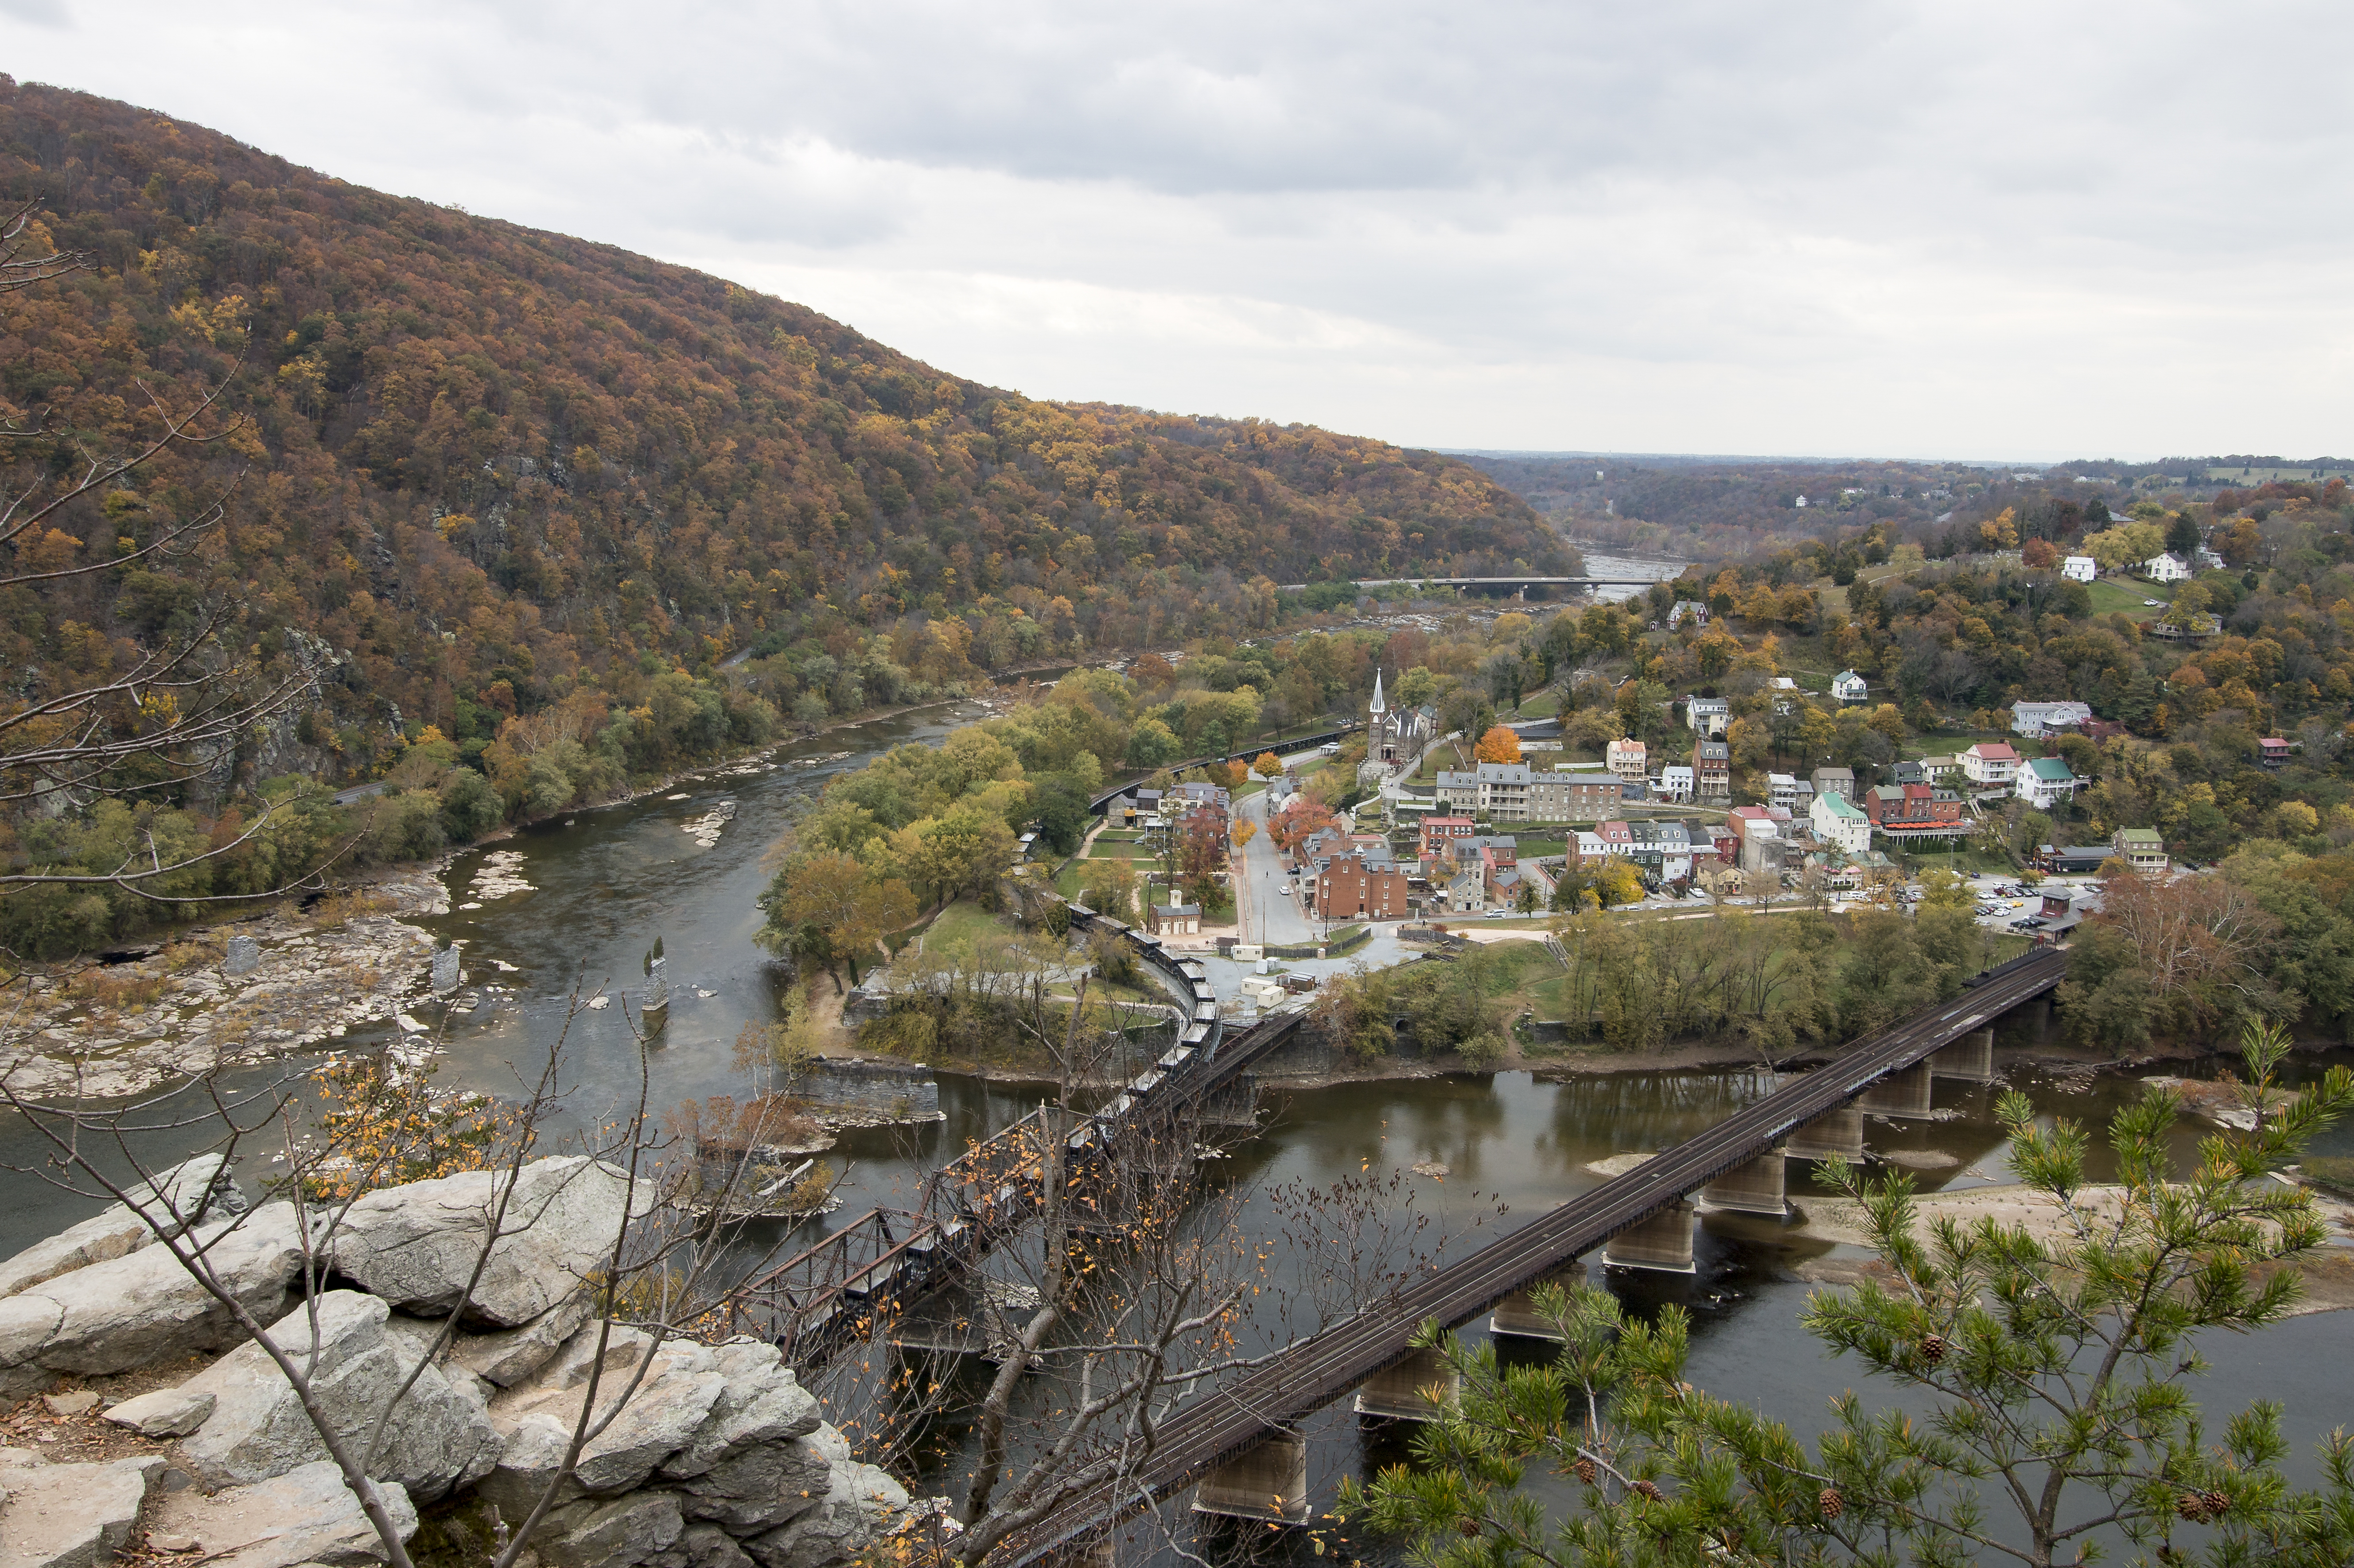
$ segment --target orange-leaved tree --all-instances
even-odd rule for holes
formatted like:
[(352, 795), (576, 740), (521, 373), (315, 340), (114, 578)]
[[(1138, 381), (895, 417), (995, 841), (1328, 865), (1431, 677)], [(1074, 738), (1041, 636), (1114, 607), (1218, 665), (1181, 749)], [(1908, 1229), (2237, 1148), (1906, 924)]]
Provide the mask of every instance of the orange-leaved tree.
[(1252, 764), (1251, 772), (1261, 778), (1271, 779), (1280, 776), (1284, 770), (1284, 765), (1273, 752), (1263, 752)]
[(1519, 737), (1515, 732), (1500, 725), (1489, 728), (1480, 737), (1473, 749), (1477, 761), (1494, 763), (1516, 763), (1522, 760), (1522, 755)]

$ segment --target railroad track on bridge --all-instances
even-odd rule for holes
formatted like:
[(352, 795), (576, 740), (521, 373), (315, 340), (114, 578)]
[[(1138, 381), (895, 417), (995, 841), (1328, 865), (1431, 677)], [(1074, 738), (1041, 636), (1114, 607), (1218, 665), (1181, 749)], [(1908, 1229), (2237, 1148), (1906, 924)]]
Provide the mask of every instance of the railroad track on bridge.
[(1157, 1446), (1078, 1494), (1002, 1551), (999, 1561), (1022, 1565), (1074, 1547), (1150, 1499), (1157, 1502), (1285, 1424), (1314, 1413), (1403, 1356), (1416, 1327), (1429, 1319), (1457, 1327), (1771, 1148), (1796, 1128), (1837, 1109), (1890, 1074), (1906, 1069), (2056, 986), (2065, 974), (2066, 956), (2046, 947), (1974, 978), (1960, 994), (1861, 1042), (1845, 1055), (1774, 1092), (1708, 1130), (1486, 1245), (1418, 1284), (1299, 1341), (1235, 1382), (1176, 1410), (1159, 1423)]
[[(790, 1363), (806, 1372), (821, 1366), (923, 1298), (959, 1284), (1044, 1203), (1047, 1143), (1058, 1124), (1044, 1107), (950, 1160), (927, 1180), (916, 1209), (879, 1206), (761, 1275), (736, 1295), (729, 1327), (758, 1334), (780, 1347)], [(1066, 1175), (1076, 1183), (1119, 1157), (1127, 1140), (1165, 1125), (1241, 1075), (1291, 1036), (1305, 1011), (1277, 1012), (1229, 1035), (1201, 963), (1169, 953), (1159, 938), (1078, 905), (1069, 905), (1075, 927), (1110, 932), (1165, 977), (1191, 1006), (1174, 1045), (1066, 1135)]]

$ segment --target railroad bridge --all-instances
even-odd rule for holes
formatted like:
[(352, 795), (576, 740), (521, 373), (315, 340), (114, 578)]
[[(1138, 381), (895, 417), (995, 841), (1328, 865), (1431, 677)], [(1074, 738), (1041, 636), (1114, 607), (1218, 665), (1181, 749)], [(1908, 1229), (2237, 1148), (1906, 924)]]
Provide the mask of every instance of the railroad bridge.
[(1330, 1326), (1161, 1421), (1150, 1452), (1129, 1455), (1004, 1551), (1005, 1561), (1020, 1563), (1106, 1544), (1105, 1531), (1121, 1517), (1197, 1481), (1196, 1509), (1276, 1522), (1304, 1522), (1309, 1511), (1305, 1441), (1289, 1425), (1356, 1389), (1359, 1410), (1411, 1418), (1436, 1374), (1408, 1349), (1414, 1330), (1428, 1319), (1457, 1327), (1488, 1312), (1493, 1332), (1543, 1331), (1528, 1309), (1526, 1292), (1578, 1258), (1600, 1249), (1608, 1264), (1689, 1271), (1696, 1205), (1781, 1212), (1783, 1159), (1861, 1153), (1863, 1115), (1925, 1116), (1936, 1077), (1991, 1078), (1993, 1024), (2011, 1011), (2042, 1001), (2065, 976), (2065, 953), (2046, 947), (1972, 979), (1961, 994), (1858, 1043), (1839, 1059), (1802, 1075), (1706, 1131), (1474, 1252), (1430, 1277)]

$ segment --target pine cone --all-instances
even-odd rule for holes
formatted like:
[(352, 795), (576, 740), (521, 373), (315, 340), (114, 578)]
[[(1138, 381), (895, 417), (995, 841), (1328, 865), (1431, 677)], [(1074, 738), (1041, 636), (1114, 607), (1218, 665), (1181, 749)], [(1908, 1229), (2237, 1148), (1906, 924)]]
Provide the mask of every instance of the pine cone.
[(1823, 1517), (1829, 1520), (1838, 1520), (1843, 1512), (1843, 1499), (1836, 1488), (1825, 1487), (1819, 1493), (1819, 1507)]
[(1581, 1455), (1575, 1462), (1573, 1468), (1579, 1480), (1588, 1486), (1596, 1484), (1599, 1469), (1593, 1459)]
[(1946, 1340), (1941, 1334), (1931, 1333), (1923, 1340), (1919, 1350), (1924, 1360), (1933, 1365), (1942, 1361), (1947, 1348)]
[(1458, 1522), (1459, 1532), (1468, 1537), (1477, 1538), (1481, 1532), (1479, 1522), (1474, 1518), (1465, 1517)]
[(1632, 1489), (1648, 1499), (1659, 1500), (1662, 1495), (1659, 1489), (1649, 1479), (1638, 1479), (1632, 1484)]
[(2203, 1497), (2200, 1493), (2187, 1492), (2178, 1497), (2177, 1510), (2179, 1517), (2189, 1522), (2197, 1523), (2202, 1521), (2205, 1516), (2205, 1505)]
[(2230, 1510), (2232, 1505), (2230, 1498), (2220, 1490), (2210, 1490), (2204, 1494), (2207, 1516), (2211, 1519), (2221, 1518)]

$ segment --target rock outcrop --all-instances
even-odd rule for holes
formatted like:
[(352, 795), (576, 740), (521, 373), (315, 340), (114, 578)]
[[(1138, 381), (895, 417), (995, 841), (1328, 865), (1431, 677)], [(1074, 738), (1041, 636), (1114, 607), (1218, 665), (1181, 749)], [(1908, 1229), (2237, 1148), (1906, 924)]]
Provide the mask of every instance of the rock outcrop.
[[(208, 1495), (191, 1488), (162, 1496), (150, 1520), (150, 1538), (167, 1533), (190, 1541), (210, 1568), (290, 1568), (308, 1563), (334, 1568), (387, 1561), (388, 1556), (375, 1528), (334, 1462), (318, 1460), (255, 1484), (225, 1489)], [(387, 1483), (377, 1489), (405, 1541), (418, 1523), (414, 1507), (401, 1487)]]
[[(420, 1365), (422, 1347), (408, 1336), (386, 1331), (389, 1310), (380, 1298), (351, 1291), (332, 1291), (295, 1308), (270, 1329), (270, 1338), (299, 1366), (317, 1359), (310, 1387), (337, 1438), (376, 1454), (367, 1474), (400, 1484), (416, 1501), (432, 1501), (490, 1473), (500, 1447), (471, 1375), (459, 1368), (456, 1384), (439, 1365)], [(207, 1489), (251, 1484), (330, 1457), (315, 1425), (277, 1365), (257, 1343), (248, 1343), (180, 1386), (180, 1393), (214, 1399), (214, 1409), (180, 1447), (180, 1464)]]
[[(359, 1454), (404, 1534), (415, 1531), (416, 1507), (471, 1489), (513, 1525), (556, 1490), (533, 1547), (547, 1568), (829, 1568), (907, 1517), (908, 1495), (883, 1471), (857, 1463), (773, 1346), (747, 1339), (715, 1346), (596, 1322), (584, 1280), (608, 1255), (626, 1214), (625, 1183), (611, 1167), (567, 1158), (525, 1167), (472, 1298), (464, 1287), (487, 1241), (499, 1177), (465, 1175), (368, 1194), (314, 1245), (332, 1288), (302, 1299), (303, 1249), (288, 1203), (246, 1212), (217, 1164), (192, 1163), (161, 1179), (228, 1286), (308, 1381), (313, 1399), (346, 1454)], [(96, 1568), (123, 1549), (145, 1507), (148, 1537), (225, 1568), (360, 1565), (387, 1555), (281, 1365), (187, 1272), (145, 1222), (125, 1211), (89, 1222), (10, 1261), (20, 1285), (0, 1299), (0, 1392), (37, 1393), (61, 1373), (112, 1373), (227, 1350), (196, 1375), (104, 1409), (104, 1418), (173, 1447), (175, 1488), (150, 1497), (167, 1462), (162, 1454), (115, 1465), (46, 1465), (27, 1450), (0, 1450), (0, 1568)], [(585, 1433), (577, 1466), (564, 1472), (576, 1433)]]
[(625, 1220), (628, 1192), (626, 1173), (585, 1157), (536, 1160), (521, 1171), (501, 1213), (503, 1172), (470, 1172), (367, 1194), (350, 1206), (331, 1245), (335, 1270), (405, 1313), (447, 1315), (463, 1296), (494, 1223), (499, 1232), (465, 1307), (469, 1323), (509, 1329), (540, 1318), (578, 1292), (585, 1278), (606, 1260)]
[(224, 1156), (214, 1153), (196, 1157), (127, 1191), (128, 1203), (115, 1203), (110, 1210), (30, 1247), (0, 1264), (0, 1298), (12, 1296), (59, 1276), (140, 1250), (155, 1238), (158, 1228), (174, 1234), (189, 1223), (242, 1213), (247, 1205), (226, 1170)]
[[(47, 1385), (59, 1373), (101, 1374), (123, 1372), (197, 1352), (227, 1349), (247, 1337), (230, 1309), (195, 1279), (167, 1246), (151, 1245), (53, 1277), (0, 1300), (0, 1397), (20, 1398)], [(206, 1221), (192, 1232), (218, 1283), (257, 1319), (268, 1322), (283, 1315), (303, 1255), (293, 1207), (281, 1202), (232, 1220)]]

